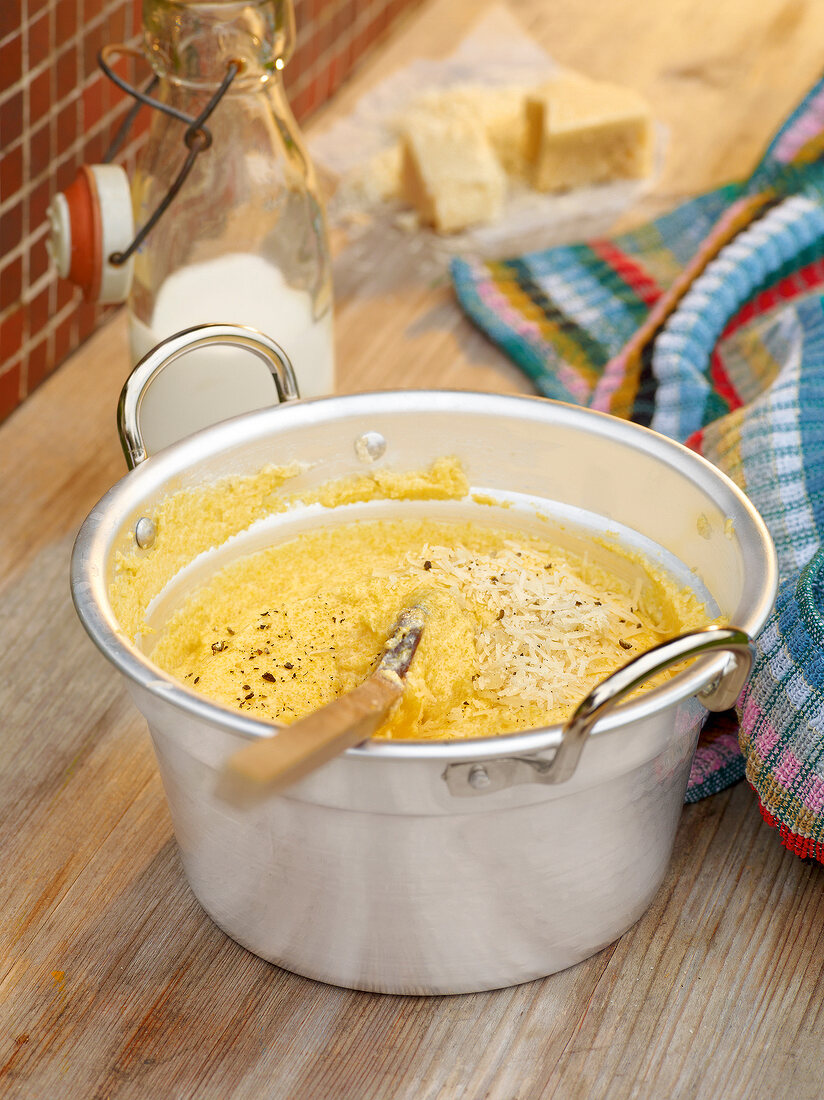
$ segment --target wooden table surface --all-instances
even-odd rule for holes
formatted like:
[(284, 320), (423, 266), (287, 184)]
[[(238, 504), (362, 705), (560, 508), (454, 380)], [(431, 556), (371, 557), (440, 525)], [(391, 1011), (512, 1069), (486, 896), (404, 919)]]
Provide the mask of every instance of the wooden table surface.
[[(122, 680), (86, 639), (69, 601), (68, 559), (79, 522), (124, 469), (114, 428), (114, 409), (127, 366), (122, 313), (44, 384), (0, 431), (0, 1095), (17, 1097), (145, 1097), (406, 1098), (625, 1097), (818, 1098), (824, 1095), (824, 869), (788, 854), (760, 819), (753, 794), (744, 783), (684, 810), (667, 879), (645, 917), (614, 945), (566, 972), (510, 990), (452, 998), (409, 998), (349, 992), (296, 977), (267, 964), (230, 941), (204, 916), (185, 883), (145, 725), (127, 698)], [(761, 0), (760, 5), (714, 0), (671, 0), (652, 5), (620, 0), (512, 0), (525, 26), (561, 61), (641, 88), (672, 131), (668, 163), (658, 187), (639, 213), (662, 210), (689, 193), (746, 172), (775, 125), (817, 76), (824, 37), (824, 8), (818, 0)], [(528, 393), (528, 383), (462, 318), (447, 284), (425, 286), (400, 272), (396, 251), (377, 247), (370, 265), (350, 268), (345, 250), (338, 260), (337, 334), (341, 390), (432, 385)], [(344, 112), (367, 84), (415, 55), (444, 53), (455, 44), (479, 6), (469, 0), (435, 0), (406, 22), (330, 111)]]

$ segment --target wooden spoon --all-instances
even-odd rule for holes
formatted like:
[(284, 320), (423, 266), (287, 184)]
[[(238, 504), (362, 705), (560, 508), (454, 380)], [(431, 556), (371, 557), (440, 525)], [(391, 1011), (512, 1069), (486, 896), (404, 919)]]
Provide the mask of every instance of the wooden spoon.
[(228, 759), (218, 784), (218, 796), (238, 805), (244, 805), (287, 787), (349, 748), (371, 737), (403, 693), (403, 680), (417, 649), (424, 625), (425, 613), (417, 604), (400, 615), (386, 644), (376, 669), (364, 682), (327, 705), (277, 732), (274, 736), (246, 745)]

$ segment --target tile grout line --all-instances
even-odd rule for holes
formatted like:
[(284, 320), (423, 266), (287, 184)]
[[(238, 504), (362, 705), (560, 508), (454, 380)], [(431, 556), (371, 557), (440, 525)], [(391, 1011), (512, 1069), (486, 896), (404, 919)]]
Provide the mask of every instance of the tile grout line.
[[(29, 310), (25, 309), (24, 297), (25, 289), (29, 286), (30, 266), (30, 251), (27, 247), (22, 254), (21, 290), (20, 303), (24, 308), (24, 321), (22, 341), (20, 352), (20, 366), (18, 382), (18, 399), (21, 403), (28, 392), (28, 358), (27, 349), (30, 343), (31, 320)], [(29, 228), (31, 188), (24, 186), (31, 173), (31, 143), (24, 140), (31, 132), (30, 82), (21, 80), (21, 89), (23, 97), (23, 130), (20, 138), (23, 143), (23, 194), (22, 211), (23, 225)], [(30, 21), (28, 7), (20, 28), (23, 74), (28, 73), (30, 56)]]

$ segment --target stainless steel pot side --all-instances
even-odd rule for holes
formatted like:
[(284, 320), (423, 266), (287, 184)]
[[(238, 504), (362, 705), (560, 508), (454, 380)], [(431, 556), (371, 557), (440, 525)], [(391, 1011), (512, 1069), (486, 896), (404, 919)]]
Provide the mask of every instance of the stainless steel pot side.
[[(493, 495), (516, 491), (570, 515), (581, 509), (647, 538), (697, 572), (725, 619), (751, 635), (762, 626), (775, 598), (776, 568), (773, 545), (761, 519), (735, 485), (699, 456), (651, 431), (598, 413), (537, 398), (440, 391), (385, 392), (293, 401), (294, 380), (277, 346), (238, 326), (205, 326), (170, 338), (136, 367), (121, 400), (121, 430), (134, 468), (95, 506), (78, 535), (72, 562), (72, 589), (77, 611), (93, 641), (120, 670), (149, 725), (187, 878), (204, 909), (226, 933), (253, 952), (292, 971), (341, 986), (394, 993), (447, 994), (501, 987), (545, 976), (582, 960), (617, 938), (644, 913), (665, 875), (705, 706), (730, 706), (746, 670), (746, 637), (735, 630), (681, 644), (680, 652), (706, 653), (664, 686), (611, 711), (627, 684), (609, 682), (579, 717), (577, 729), (550, 727), (497, 738), (446, 742), (371, 742), (348, 752), (283, 794), (241, 810), (221, 800), (214, 791), (222, 764), (248, 739), (271, 735), (270, 727), (205, 700), (158, 671), (118, 626), (107, 595), (116, 548), (127, 538), (152, 539), (148, 517), (169, 491), (296, 460), (312, 464), (295, 485), (312, 485), (382, 466), (413, 470), (447, 454), (460, 456), (472, 485)], [(282, 405), (224, 421), (145, 459), (139, 425), (141, 393), (166, 364), (204, 340), (245, 345), (268, 361)], [(649, 657), (639, 676), (661, 661)]]

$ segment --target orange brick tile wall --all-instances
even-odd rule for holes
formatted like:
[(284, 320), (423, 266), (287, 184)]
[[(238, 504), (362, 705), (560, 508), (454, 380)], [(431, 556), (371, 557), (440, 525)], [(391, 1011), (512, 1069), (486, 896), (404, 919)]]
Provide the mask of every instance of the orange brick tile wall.
[[(47, 206), (55, 193), (68, 187), (81, 164), (99, 162), (131, 103), (97, 68), (97, 52), (108, 42), (140, 42), (141, 0), (0, 0), (0, 421), (7, 417), (94, 329), (110, 310), (85, 303), (79, 290), (59, 279), (50, 267), (45, 247)], [(290, 101), (300, 122), (328, 99), (404, 10), (416, 6), (421, 0), (294, 0), (298, 33), (296, 51), (285, 72)], [(148, 113), (145, 109), (115, 160), (131, 172), (145, 133)]]

